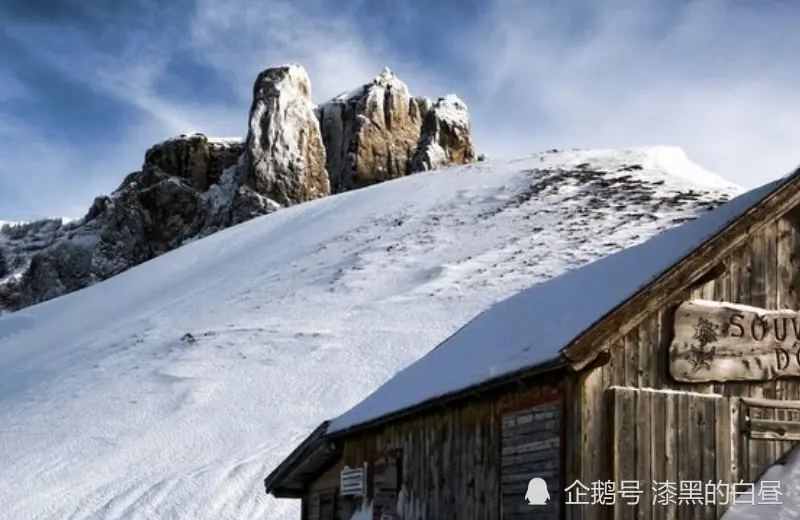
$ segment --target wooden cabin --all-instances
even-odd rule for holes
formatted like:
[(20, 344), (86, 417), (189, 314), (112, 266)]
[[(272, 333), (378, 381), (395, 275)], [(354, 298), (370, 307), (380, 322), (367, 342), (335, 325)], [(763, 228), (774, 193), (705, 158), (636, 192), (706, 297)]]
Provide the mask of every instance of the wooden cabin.
[[(615, 519), (716, 519), (748, 491), (752, 500), (777, 500), (753, 483), (800, 438), (800, 174), (800, 169), (640, 244), (538, 284), (492, 307), (337, 419), (322, 424), (265, 479), (268, 494), (302, 500), (301, 520), (394, 519), (412, 520)], [(525, 498), (532, 478), (543, 478), (550, 495), (545, 505), (529, 505)]]

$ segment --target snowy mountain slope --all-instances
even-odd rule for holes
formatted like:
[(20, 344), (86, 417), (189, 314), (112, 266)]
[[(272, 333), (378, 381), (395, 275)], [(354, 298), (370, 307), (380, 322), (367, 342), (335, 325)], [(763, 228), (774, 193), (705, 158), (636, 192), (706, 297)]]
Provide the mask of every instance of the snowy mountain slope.
[[(622, 151), (600, 150), (540, 154), (508, 163), (483, 162), (440, 172), (424, 173), (285, 209), (196, 241), (91, 287), (0, 318), (0, 519), (297, 519), (299, 504), (267, 498), (261, 479), (317, 424), (348, 409), (396, 372), (418, 358), (488, 305), (532, 284), (642, 240), (736, 194), (739, 189), (694, 166), (673, 148)], [(644, 169), (665, 166), (678, 169), (667, 171)]]

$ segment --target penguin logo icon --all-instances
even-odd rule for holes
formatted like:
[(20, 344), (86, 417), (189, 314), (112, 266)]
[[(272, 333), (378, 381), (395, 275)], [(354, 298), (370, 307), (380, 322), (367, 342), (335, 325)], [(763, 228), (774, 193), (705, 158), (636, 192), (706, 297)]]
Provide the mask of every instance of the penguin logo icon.
[(529, 505), (545, 505), (550, 498), (549, 492), (545, 481), (541, 478), (536, 477), (531, 479), (529, 482), (525, 498)]

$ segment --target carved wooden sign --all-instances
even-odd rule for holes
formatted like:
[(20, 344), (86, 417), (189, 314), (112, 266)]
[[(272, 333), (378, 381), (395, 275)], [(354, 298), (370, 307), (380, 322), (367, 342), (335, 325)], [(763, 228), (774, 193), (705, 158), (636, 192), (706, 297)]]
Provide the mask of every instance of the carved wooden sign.
[(686, 382), (714, 382), (755, 380), (764, 381), (786, 376), (800, 376), (800, 312), (791, 310), (774, 311), (727, 303), (696, 300), (684, 302), (675, 312), (674, 337), (670, 347), (670, 373), (675, 380)]

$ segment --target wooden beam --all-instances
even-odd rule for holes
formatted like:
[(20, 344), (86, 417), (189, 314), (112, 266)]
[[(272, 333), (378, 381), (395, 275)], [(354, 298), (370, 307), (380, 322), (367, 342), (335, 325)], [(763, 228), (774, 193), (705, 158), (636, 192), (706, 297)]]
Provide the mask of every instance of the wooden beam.
[(724, 275), (727, 270), (727, 266), (725, 262), (720, 262), (715, 265), (691, 284), (691, 288), (702, 286)]
[(748, 407), (757, 408), (787, 409), (792, 410), (800, 410), (800, 401), (792, 400), (777, 400), (758, 398), (745, 397), (740, 398), (742, 403)]
[(785, 440), (800, 441), (800, 423), (791, 421), (763, 419), (753, 419), (749, 421), (749, 437), (753, 439), (774, 440)]

